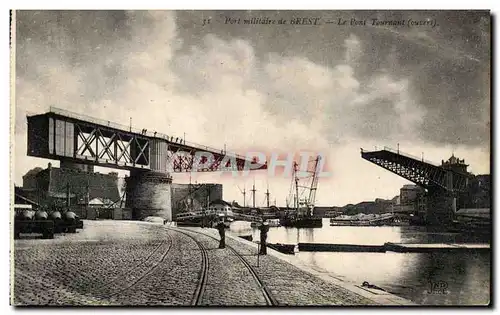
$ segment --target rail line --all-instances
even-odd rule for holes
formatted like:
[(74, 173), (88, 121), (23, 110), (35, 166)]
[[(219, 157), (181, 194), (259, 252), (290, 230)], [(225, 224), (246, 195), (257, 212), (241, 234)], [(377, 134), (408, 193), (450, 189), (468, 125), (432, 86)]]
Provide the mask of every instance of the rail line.
[(178, 229), (174, 229), (170, 227), (166, 228), (177, 232), (187, 236), (193, 240), (197, 245), (200, 249), (202, 257), (202, 266), (200, 272), (199, 281), (191, 302), (191, 305), (195, 306), (197, 305), (201, 305), (205, 291), (206, 286), (208, 277), (209, 263), (207, 252), (207, 250), (204, 245), (191, 235), (185, 232)]
[[(265, 300), (267, 305), (274, 306), (280, 305), (258, 276), (254, 268), (249, 264), (247, 260), (232, 247), (226, 244), (226, 247), (234, 253), (250, 272), (252, 276), (258, 285)], [(205, 257), (201, 259), (206, 260), (208, 266), (208, 259), (206, 256), (206, 250), (200, 242), (190, 235), (182, 231), (179, 231), (179, 228), (175, 229), (172, 229), (186, 235), (193, 239), (203, 250)], [(203, 283), (198, 286), (203, 285), (203, 291), (196, 291), (198, 295), (195, 295), (195, 300), (201, 302), (202, 298), (199, 294), (203, 294), (206, 283), (206, 276), (207, 272), (205, 272), (205, 278)], [(219, 241), (216, 237), (206, 234), (197, 231), (189, 230), (190, 232), (202, 235), (213, 239)], [(198, 304), (191, 304), (194, 305), (200, 305)], [(208, 271), (208, 268), (204, 271)]]

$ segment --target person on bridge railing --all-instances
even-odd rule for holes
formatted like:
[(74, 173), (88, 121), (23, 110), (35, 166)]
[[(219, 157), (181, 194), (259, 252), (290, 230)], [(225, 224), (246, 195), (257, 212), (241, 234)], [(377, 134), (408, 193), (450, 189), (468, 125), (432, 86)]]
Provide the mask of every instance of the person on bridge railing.
[(269, 226), (267, 221), (266, 218), (264, 218), (262, 223), (259, 227), (260, 233), (260, 243), (261, 243), (259, 255), (267, 255), (267, 234), (269, 230)]
[(219, 249), (225, 248), (225, 226), (223, 221), (219, 218), (217, 219), (216, 220), (216, 229), (218, 230), (220, 237)]

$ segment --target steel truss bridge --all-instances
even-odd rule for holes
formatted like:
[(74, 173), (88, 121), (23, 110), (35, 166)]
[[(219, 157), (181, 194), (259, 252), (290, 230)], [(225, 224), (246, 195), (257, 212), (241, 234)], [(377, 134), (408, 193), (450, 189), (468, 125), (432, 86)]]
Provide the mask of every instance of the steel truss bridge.
[(28, 116), (28, 155), (36, 157), (129, 170), (149, 170), (164, 173), (197, 171), (202, 172), (256, 170), (267, 168), (267, 163), (222, 150), (185, 141), (181, 138), (155, 132), (148, 132), (147, 129), (138, 130), (122, 125), (86, 116), (55, 108), (51, 108), (49, 112), (40, 115)]
[(361, 156), (362, 158), (379, 166), (420, 186), (426, 189), (439, 189), (458, 193), (467, 191), (468, 182), (473, 176), (469, 174), (465, 174), (461, 173), (435, 165), (427, 161), (422, 160), (386, 147), (382, 150), (378, 151), (366, 151), (361, 148)]

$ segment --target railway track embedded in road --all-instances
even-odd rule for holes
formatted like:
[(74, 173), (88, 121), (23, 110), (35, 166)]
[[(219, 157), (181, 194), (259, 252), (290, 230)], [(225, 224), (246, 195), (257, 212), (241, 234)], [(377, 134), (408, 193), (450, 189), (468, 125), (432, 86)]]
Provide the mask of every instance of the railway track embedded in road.
[(197, 305), (201, 305), (205, 291), (206, 286), (208, 277), (209, 263), (207, 252), (207, 250), (204, 245), (191, 235), (183, 231), (177, 229), (167, 228), (187, 236), (193, 240), (197, 245), (200, 249), (202, 260), (202, 264), (200, 272), (199, 281), (191, 302), (191, 305), (195, 306)]
[[(207, 254), (206, 249), (198, 240), (191, 235), (179, 229), (168, 228), (183, 234), (189, 237), (194, 240), (199, 247), (202, 253), (202, 270), (200, 276), (200, 281), (193, 297), (192, 305), (201, 305), (206, 284), (208, 272), (208, 258)], [(249, 271), (252, 276), (256, 282), (265, 300), (267, 305), (274, 306), (280, 305), (259, 277), (257, 273), (247, 260), (232, 247), (226, 244), (226, 248), (232, 251), (234, 254), (243, 264)], [(215, 240), (219, 242), (217, 238), (213, 236), (196, 231), (188, 230), (190, 232), (205, 236)]]

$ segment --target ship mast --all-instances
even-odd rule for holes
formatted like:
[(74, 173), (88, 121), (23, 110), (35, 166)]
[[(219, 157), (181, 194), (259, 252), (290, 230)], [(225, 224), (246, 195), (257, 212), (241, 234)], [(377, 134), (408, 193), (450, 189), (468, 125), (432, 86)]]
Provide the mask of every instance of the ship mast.
[(192, 190), (191, 173), (189, 175), (188, 197), (189, 195), (189, 211), (193, 211), (193, 201)]
[(243, 208), (247, 207), (246, 206), (246, 189), (245, 186), (242, 192), (243, 196)]
[(267, 190), (265, 194), (266, 195), (267, 207), (268, 209), (270, 206), (270, 200), (269, 195), (270, 195), (269, 191), (269, 187), (267, 187)]
[(242, 193), (243, 197), (243, 208), (247, 207), (246, 206), (246, 190), (245, 185), (243, 190), (240, 190), (242, 189), (238, 187), (240, 186), (237, 186), (241, 193)]
[(308, 202), (308, 209), (309, 215), (312, 215), (312, 211), (314, 207), (318, 182), (318, 174), (319, 170), (318, 170), (320, 158), (320, 156), (318, 156), (315, 161), (314, 171), (312, 180), (311, 185)]
[(254, 181), (253, 188), (251, 191), (252, 191), (253, 205), (254, 210), (255, 208), (255, 194), (256, 190), (255, 187), (255, 183)]
[(298, 185), (297, 166), (298, 166), (296, 162), (294, 162), (294, 174), (295, 188), (296, 198), (295, 196), (296, 204), (296, 214), (299, 215), (299, 206), (300, 202), (299, 198)]

